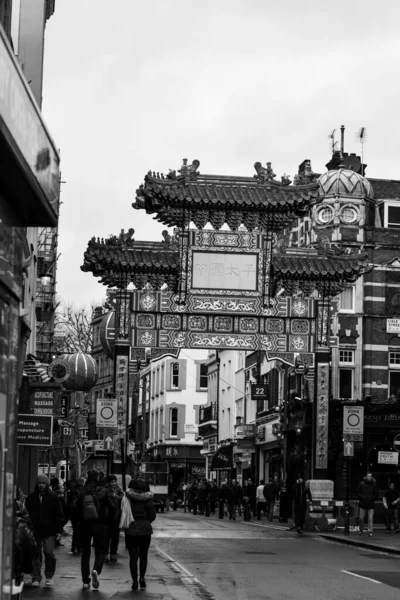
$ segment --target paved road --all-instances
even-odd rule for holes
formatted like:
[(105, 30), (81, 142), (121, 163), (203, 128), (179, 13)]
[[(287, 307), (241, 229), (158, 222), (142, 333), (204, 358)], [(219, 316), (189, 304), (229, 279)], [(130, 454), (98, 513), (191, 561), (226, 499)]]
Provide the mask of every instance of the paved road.
[(301, 537), (279, 524), (222, 520), (213, 516), (208, 518), (178, 511), (159, 514), (155, 524), (147, 578), (148, 590), (140, 592), (131, 592), (127, 553), (121, 538), (119, 562), (115, 565), (106, 565), (101, 577), (100, 592), (81, 591), (80, 557), (67, 555), (70, 537), (64, 538), (66, 547), (57, 549), (58, 561), (54, 589), (25, 589), (24, 599), (39, 598), (66, 600), (80, 598), (101, 600), (131, 598), (139, 595), (142, 600), (300, 600), (398, 600), (400, 596), (400, 556), (391, 555), (352, 546), (342, 545), (315, 534), (305, 534)]
[(186, 583), (192, 586), (197, 598), (212, 600), (299, 600), (303, 598), (314, 600), (377, 600), (398, 600), (400, 592), (400, 557), (342, 545), (326, 540), (315, 534), (305, 534), (301, 537), (278, 524), (231, 522), (225, 519), (221, 521), (177, 512), (166, 514), (159, 520), (154, 542), (160, 553), (171, 565), (186, 575)]

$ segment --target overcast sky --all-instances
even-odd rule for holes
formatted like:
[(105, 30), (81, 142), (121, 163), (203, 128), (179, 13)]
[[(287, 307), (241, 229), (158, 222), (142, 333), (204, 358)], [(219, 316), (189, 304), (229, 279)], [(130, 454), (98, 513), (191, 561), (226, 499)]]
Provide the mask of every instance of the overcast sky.
[(361, 153), (355, 137), (360, 127), (367, 127), (368, 138), (363, 151), (369, 177), (400, 179), (399, 142), (399, 113), (400, 1), (340, 0), (329, 4), (318, 0), (178, 0), (57, 0), (55, 13), (48, 22), (46, 31), (43, 114), (61, 154), (62, 186), (59, 238), (58, 290), (65, 300), (81, 305), (102, 301), (106, 291), (93, 276), (80, 270), (88, 240), (93, 236), (106, 237), (134, 227), (136, 240), (161, 240), (162, 225), (131, 207), (136, 191), (149, 169), (162, 172), (180, 168), (183, 158), (200, 159), (200, 173), (253, 175), (255, 161), (271, 162), (278, 179), (284, 172), (293, 176), (302, 160), (310, 158), (314, 172), (321, 172), (330, 156), (328, 136), (333, 129), (346, 125), (345, 151)]

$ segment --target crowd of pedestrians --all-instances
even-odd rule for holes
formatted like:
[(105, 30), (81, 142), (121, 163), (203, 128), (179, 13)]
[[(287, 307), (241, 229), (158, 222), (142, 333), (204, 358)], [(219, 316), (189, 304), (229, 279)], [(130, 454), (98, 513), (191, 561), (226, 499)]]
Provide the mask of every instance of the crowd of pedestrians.
[(209, 481), (205, 479), (200, 480), (196, 479), (189, 483), (187, 487), (185, 500), (188, 510), (195, 515), (203, 515), (208, 517), (217, 513), (220, 520), (227, 516), (231, 520), (236, 520), (237, 516), (243, 516), (244, 522), (253, 519), (261, 520), (263, 516), (272, 521), (275, 513), (276, 502), (279, 496), (278, 478), (275, 476), (273, 480), (265, 484), (263, 479), (257, 487), (251, 479), (245, 479), (242, 486), (234, 479), (229, 483), (223, 480), (219, 486), (215, 480)]
[[(39, 474), (33, 491), (25, 498), (20, 490), (15, 503), (15, 555), (14, 560), (16, 581), (22, 581), (24, 574), (31, 575), (31, 588), (39, 588), (44, 575), (46, 587), (53, 587), (57, 561), (55, 551), (56, 545), (65, 545), (61, 542), (65, 524), (70, 520), (72, 528), (71, 555), (80, 555), (80, 562), (83, 590), (98, 589), (100, 585), (100, 577), (105, 561), (117, 562), (121, 528), (125, 534), (125, 545), (128, 550), (133, 591), (146, 589), (147, 557), (153, 532), (151, 524), (157, 516), (147, 482), (143, 479), (137, 478), (130, 481), (128, 490), (124, 493), (118, 485), (116, 476), (101, 477), (97, 469), (88, 470), (86, 479), (80, 478), (75, 482), (67, 482), (64, 491), (58, 480), (52, 481), (44, 474)], [(91, 567), (92, 548), (94, 552), (94, 560)]]

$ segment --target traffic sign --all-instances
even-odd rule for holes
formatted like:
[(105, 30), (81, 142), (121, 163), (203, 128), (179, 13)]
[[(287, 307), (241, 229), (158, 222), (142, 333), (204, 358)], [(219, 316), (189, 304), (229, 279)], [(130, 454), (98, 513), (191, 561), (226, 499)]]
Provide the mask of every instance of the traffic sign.
[(383, 451), (379, 451), (378, 454), (378, 464), (383, 464), (398, 465), (399, 459), (399, 453), (397, 452)]
[(348, 442), (344, 442), (344, 456), (347, 457), (353, 457), (354, 455), (354, 442), (350, 441), (346, 441)]
[(117, 431), (118, 427), (117, 398), (106, 399), (98, 398), (96, 406), (96, 428), (106, 427), (108, 429), (113, 427)]
[(343, 406), (343, 435), (363, 435), (364, 427), (364, 407), (360, 406)]
[(393, 444), (394, 450), (399, 451), (400, 451), (400, 434), (398, 434), (394, 437)]
[(107, 436), (104, 440), (104, 449), (108, 451), (111, 451), (113, 448), (113, 439), (109, 436)]

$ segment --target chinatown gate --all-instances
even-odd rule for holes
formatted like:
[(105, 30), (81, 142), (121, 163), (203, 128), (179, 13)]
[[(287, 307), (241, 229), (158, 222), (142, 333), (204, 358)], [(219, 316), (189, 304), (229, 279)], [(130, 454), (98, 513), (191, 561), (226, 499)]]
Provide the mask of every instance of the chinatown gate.
[[(92, 272), (108, 289), (109, 305), (115, 309), (115, 390), (119, 404), (121, 450), (126, 442), (126, 421), (130, 374), (134, 373), (135, 363), (151, 351), (152, 358), (168, 352), (176, 354), (179, 349), (215, 349), (262, 350), (268, 360), (280, 360), (290, 365), (304, 365), (315, 416), (313, 470), (314, 478), (324, 478), (328, 457), (329, 343), (331, 300), (363, 272), (365, 255), (333, 252), (329, 243), (305, 248), (289, 247), (289, 233), (294, 221), (309, 214), (323, 199), (323, 193), (308, 163), (299, 185), (291, 185), (286, 176), (278, 183), (269, 163), (264, 167), (256, 162), (254, 177), (202, 175), (198, 172), (199, 160), (188, 165), (185, 158), (181, 170), (166, 175), (149, 172), (137, 192), (134, 208), (142, 210), (173, 230), (173, 236), (163, 230), (163, 240), (158, 242), (134, 241), (133, 229), (105, 239), (91, 238), (84, 256), (83, 271)], [(127, 290), (132, 282), (136, 290)]]

